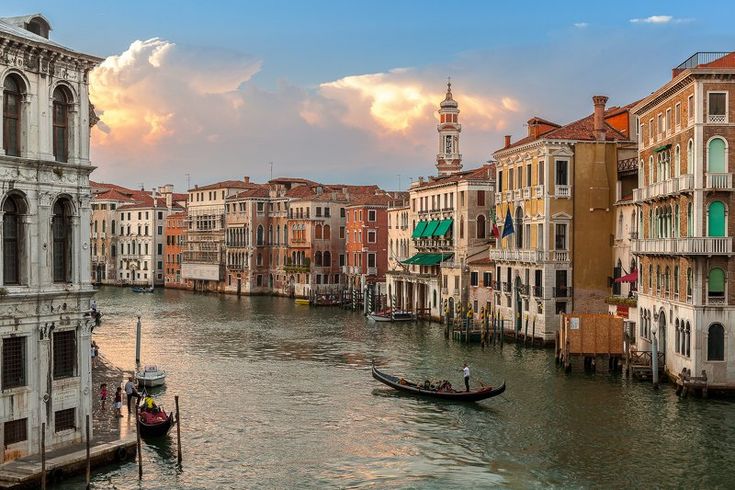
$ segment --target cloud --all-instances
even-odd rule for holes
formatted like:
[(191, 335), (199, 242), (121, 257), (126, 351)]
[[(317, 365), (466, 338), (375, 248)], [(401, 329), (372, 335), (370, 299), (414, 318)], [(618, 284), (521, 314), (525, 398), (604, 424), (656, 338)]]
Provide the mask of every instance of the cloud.
[(590, 25), (586, 22), (580, 22), (572, 24), (574, 27), (582, 29), (587, 27)]
[(644, 18), (633, 18), (628, 22), (635, 23), (658, 24), (677, 24), (690, 22), (694, 19), (684, 18), (676, 18), (672, 16), (668, 15), (655, 15)]

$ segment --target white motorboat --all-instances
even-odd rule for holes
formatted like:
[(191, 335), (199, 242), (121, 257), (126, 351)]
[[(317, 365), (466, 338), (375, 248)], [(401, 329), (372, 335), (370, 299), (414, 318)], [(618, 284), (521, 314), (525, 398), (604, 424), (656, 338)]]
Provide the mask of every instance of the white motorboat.
[(141, 370), (136, 372), (136, 380), (138, 384), (148, 388), (162, 386), (165, 384), (165, 379), (166, 375), (165, 370), (161, 369), (156, 365), (147, 365)]
[(415, 320), (415, 315), (409, 311), (395, 310), (393, 311), (388, 311), (374, 312), (367, 315), (370, 320), (377, 322), (402, 322), (411, 321)]

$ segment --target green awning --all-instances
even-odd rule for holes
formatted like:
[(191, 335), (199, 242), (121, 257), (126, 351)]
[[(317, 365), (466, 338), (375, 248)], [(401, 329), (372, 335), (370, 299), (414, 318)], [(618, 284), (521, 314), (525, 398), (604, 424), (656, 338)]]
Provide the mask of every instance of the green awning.
[(453, 257), (453, 253), (447, 253), (443, 254), (439, 253), (419, 253), (402, 262), (403, 264), (412, 265), (420, 265), (429, 266), (436, 265)]
[(422, 234), (425, 228), (426, 228), (427, 222), (425, 221), (419, 221), (414, 230), (412, 234), (412, 238), (419, 238)]
[(433, 220), (427, 223), (427, 225), (421, 236), (423, 238), (428, 238), (432, 237), (440, 222), (437, 220)]
[(658, 147), (653, 150), (655, 153), (666, 150), (672, 146), (671, 144), (667, 144)]
[(434, 236), (439, 237), (443, 237), (450, 230), (453, 223), (453, 219), (445, 219), (447, 220), (442, 220), (437, 228), (434, 232)]

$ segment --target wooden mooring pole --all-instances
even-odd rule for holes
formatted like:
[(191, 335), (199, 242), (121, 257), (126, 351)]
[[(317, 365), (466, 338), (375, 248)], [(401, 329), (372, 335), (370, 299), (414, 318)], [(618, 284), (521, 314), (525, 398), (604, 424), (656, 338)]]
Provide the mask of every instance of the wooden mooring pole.
[(42, 490), (46, 490), (46, 464), (45, 445), (45, 441), (46, 423), (42, 423), (41, 428), (40, 446), (41, 466), (41, 486)]
[(182, 461), (181, 436), (181, 419), (179, 405), (179, 398), (177, 394), (175, 397), (176, 416), (177, 436), (177, 445), (178, 449), (177, 456), (178, 464), (181, 465)]
[(140, 433), (140, 419), (137, 412), (137, 407), (135, 412), (136, 422), (136, 430), (137, 448), (138, 462), (139, 476), (139, 480), (142, 480), (143, 473), (142, 458), (141, 440)]
[(90, 488), (91, 467), (90, 446), (90, 416), (88, 413), (86, 416), (86, 470), (86, 489), (89, 490)]

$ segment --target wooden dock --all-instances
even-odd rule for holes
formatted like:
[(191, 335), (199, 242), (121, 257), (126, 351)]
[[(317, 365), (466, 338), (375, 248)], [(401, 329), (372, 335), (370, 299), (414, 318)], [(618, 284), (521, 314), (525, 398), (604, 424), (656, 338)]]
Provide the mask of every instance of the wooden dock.
[[(46, 473), (47, 483), (51, 484), (58, 483), (70, 476), (84, 473), (86, 469), (86, 445), (81, 443), (46, 452)], [(32, 489), (40, 488), (42, 471), (40, 454), (35, 454), (0, 465), (0, 489)], [(136, 441), (135, 432), (124, 438), (112, 441), (98, 442), (92, 441), (90, 452), (91, 467), (96, 468), (116, 462), (122, 462), (134, 458), (136, 453)]]

